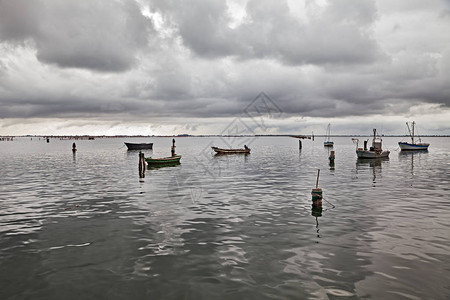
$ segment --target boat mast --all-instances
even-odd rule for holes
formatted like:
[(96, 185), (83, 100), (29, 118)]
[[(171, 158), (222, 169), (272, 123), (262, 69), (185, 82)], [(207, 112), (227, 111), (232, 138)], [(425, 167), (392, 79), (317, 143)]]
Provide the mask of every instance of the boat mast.
[(328, 127), (328, 141), (330, 141), (331, 129), (330, 127), (331, 125), (329, 122)]
[(327, 143), (329, 140), (330, 142), (330, 122), (327, 127), (326, 138)]
[(414, 144), (414, 122), (412, 123), (413, 125), (412, 124), (413, 128), (413, 129), (412, 133), (411, 130), (409, 126), (408, 122), (406, 122), (407, 127), (412, 140), (412, 144)]
[(413, 120), (412, 125), (412, 142), (414, 145), (414, 131), (415, 123)]

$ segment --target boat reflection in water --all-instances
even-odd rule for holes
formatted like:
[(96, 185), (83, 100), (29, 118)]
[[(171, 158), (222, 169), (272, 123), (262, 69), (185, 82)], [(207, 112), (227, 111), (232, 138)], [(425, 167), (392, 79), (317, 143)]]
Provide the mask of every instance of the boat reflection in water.
[(399, 154), (399, 162), (402, 164), (410, 164), (410, 170), (412, 175), (414, 175), (414, 170), (415, 164), (420, 164), (423, 157), (425, 159), (428, 154), (428, 150), (424, 150), (422, 151), (400, 151)]
[(388, 164), (389, 160), (386, 156), (385, 158), (368, 159), (362, 158), (358, 158), (356, 164), (356, 168), (357, 172), (361, 170), (366, 169), (368, 165), (372, 170), (373, 177), (372, 179), (373, 183), (376, 183), (376, 180), (377, 176), (381, 177), (382, 164), (387, 162)]

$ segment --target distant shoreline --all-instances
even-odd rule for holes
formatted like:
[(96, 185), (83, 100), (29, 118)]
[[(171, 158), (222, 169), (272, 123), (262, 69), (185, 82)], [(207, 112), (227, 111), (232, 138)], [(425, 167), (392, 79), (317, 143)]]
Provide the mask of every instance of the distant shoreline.
[[(108, 138), (143, 138), (168, 137), (175, 138), (198, 137), (286, 137), (306, 139), (313, 138), (324, 138), (326, 135), (304, 135), (282, 134), (275, 134), (271, 135), (16, 135), (0, 135), (0, 138), (36, 138), (71, 139)], [(331, 135), (331, 137), (371, 137), (374, 135), (350, 134), (345, 134), (341, 135)], [(450, 135), (418, 135), (421, 137), (450, 137)], [(383, 135), (380, 137), (409, 137), (409, 135), (401, 134), (403, 135), (397, 134), (399, 135)]]

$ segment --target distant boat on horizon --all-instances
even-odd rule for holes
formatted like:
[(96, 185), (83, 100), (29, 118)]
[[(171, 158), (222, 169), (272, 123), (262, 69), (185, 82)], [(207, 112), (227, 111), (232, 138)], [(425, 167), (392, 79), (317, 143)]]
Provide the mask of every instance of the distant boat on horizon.
[(329, 123), (327, 127), (326, 136), (324, 143), (324, 146), (327, 147), (333, 147), (334, 143), (333, 141), (330, 141), (330, 135), (331, 129), (330, 131), (331, 124)]
[(419, 143), (415, 143), (415, 123), (414, 120), (411, 124), (411, 129), (408, 122), (406, 122), (407, 127), (411, 138), (411, 143), (401, 141), (398, 144), (402, 152), (403, 151), (414, 151), (418, 150), (427, 151), (430, 144), (428, 143), (422, 143), (420, 137), (417, 139), (419, 139)]

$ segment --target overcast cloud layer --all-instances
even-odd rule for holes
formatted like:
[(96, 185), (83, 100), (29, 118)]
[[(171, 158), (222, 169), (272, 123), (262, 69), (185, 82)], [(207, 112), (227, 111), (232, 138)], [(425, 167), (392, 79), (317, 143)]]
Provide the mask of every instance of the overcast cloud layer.
[(0, 134), (51, 134), (32, 130), (50, 130), (52, 134), (155, 134), (181, 130), (191, 134), (217, 133), (234, 119), (245, 115), (244, 110), (260, 92), (265, 92), (282, 112), (278, 119), (266, 121), (265, 133), (292, 133), (312, 130), (311, 124), (336, 123), (339, 133), (357, 133), (382, 123), (390, 133), (403, 133), (404, 121), (414, 119), (421, 123), (424, 133), (450, 134), (450, 2), (434, 0), (373, 1), (347, 0), (320, 1), (260, 0), (111, 0), (0, 0)]

